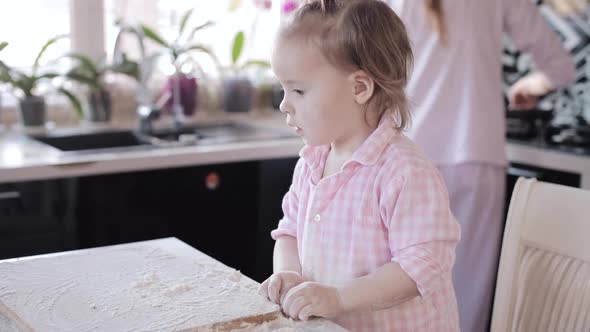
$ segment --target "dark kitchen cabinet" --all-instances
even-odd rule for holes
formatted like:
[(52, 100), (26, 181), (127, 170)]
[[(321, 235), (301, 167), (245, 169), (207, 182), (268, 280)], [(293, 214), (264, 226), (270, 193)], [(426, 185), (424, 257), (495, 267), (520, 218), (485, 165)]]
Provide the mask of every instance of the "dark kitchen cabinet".
[(263, 281), (272, 271), (272, 254), (274, 243), (269, 234), (282, 216), (281, 201), (290, 185), (296, 158), (242, 162), (100, 175), (54, 180), (0, 184), (0, 258), (9, 258), (60, 251), (118, 244), (173, 236), (229, 266), (236, 268), (256, 280)]
[(254, 255), (247, 246), (256, 233), (257, 201), (257, 189), (258, 175), (256, 162), (239, 163), (168, 169), (88, 177), (80, 179), (80, 201), (78, 215), (80, 222), (80, 244), (85, 247), (92, 247), (174, 236), (203, 252), (229, 265), (239, 268), (247, 268), (253, 260)]
[(273, 243), (269, 233), (281, 216), (281, 200), (290, 183), (294, 166), (294, 159), (244, 162), (96, 176), (81, 178), (79, 188), (79, 240), (82, 247), (92, 247), (174, 236), (225, 264), (240, 270), (248, 276), (259, 279), (272, 271), (272, 253)]
[(33, 181), (13, 183), (0, 183), (0, 259), (40, 254), (49, 253), (77, 248), (76, 235), (77, 231), (75, 218), (76, 194), (77, 183), (76, 179), (61, 179), (57, 180)]

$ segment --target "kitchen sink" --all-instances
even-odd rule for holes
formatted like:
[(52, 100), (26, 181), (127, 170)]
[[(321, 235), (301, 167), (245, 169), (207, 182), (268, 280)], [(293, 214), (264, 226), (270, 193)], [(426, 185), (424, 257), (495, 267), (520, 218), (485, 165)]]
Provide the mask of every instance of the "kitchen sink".
[(139, 147), (147, 147), (152, 145), (149, 137), (141, 135), (131, 130), (123, 130), (119, 131), (109, 131), (88, 133), (70, 134), (56, 134), (31, 136), (31, 138), (51, 146), (61, 151), (67, 152), (96, 150), (120, 148)]
[(216, 124), (185, 126), (178, 128), (159, 128), (148, 134), (141, 134), (132, 130), (112, 130), (108, 131), (65, 133), (66, 132), (29, 136), (35, 140), (47, 144), (64, 153), (94, 153), (103, 152), (126, 151), (141, 149), (162, 148), (171, 148), (177, 146), (204, 145), (288, 138), (296, 136), (291, 131), (271, 128), (265, 128), (239, 123)]
[(283, 130), (270, 128), (263, 128), (241, 123), (224, 123), (220, 124), (214, 124), (190, 126), (185, 126), (177, 129), (171, 128), (156, 130), (150, 135), (161, 140), (168, 141), (191, 144), (193, 143), (201, 145), (206, 144), (216, 144), (236, 142), (265, 140), (296, 137), (293, 133), (287, 130)]

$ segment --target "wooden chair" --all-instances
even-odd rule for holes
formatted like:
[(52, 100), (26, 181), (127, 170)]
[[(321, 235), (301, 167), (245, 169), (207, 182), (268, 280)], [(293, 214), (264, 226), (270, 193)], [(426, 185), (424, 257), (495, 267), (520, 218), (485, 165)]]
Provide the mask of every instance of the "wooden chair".
[(515, 186), (509, 208), (501, 253), (492, 319), (491, 332), (501, 332), (583, 331), (590, 332), (590, 191), (541, 182), (533, 179), (520, 178)]

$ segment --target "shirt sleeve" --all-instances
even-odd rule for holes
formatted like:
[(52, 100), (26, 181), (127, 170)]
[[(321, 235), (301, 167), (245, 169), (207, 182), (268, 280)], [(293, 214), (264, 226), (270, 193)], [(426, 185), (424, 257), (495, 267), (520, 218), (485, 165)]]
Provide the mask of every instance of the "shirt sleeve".
[(299, 202), (299, 192), (303, 163), (303, 159), (300, 158), (295, 167), (292, 183), (288, 191), (285, 195), (282, 202), (283, 218), (279, 221), (278, 226), (275, 230), (271, 231), (271, 237), (275, 240), (282, 236), (288, 236), (297, 237), (297, 218)]
[(451, 212), (447, 191), (441, 176), (435, 168), (429, 169), (412, 170), (405, 176), (395, 179), (385, 192), (385, 199), (380, 201), (381, 213), (385, 215), (385, 223), (388, 230), (388, 239), (393, 262), (397, 262), (402, 268), (416, 283), (421, 296), (426, 297), (439, 287), (442, 281), (450, 277), (455, 258), (455, 249), (460, 237), (460, 228)]
[(532, 1), (528, 0), (503, 0), (503, 22), (504, 30), (512, 39), (518, 48), (523, 52), (530, 53), (538, 70), (544, 73), (549, 79), (555, 88), (560, 88), (570, 84), (575, 80), (575, 66), (569, 52), (564, 49), (557, 35), (551, 28), (542, 15), (540, 11)]

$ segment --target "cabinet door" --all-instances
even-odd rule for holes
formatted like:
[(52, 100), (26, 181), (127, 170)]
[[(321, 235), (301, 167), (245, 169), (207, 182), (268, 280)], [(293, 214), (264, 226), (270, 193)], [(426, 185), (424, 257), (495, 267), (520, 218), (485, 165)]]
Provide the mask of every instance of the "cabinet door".
[(254, 162), (225, 164), (98, 176), (80, 179), (80, 239), (83, 247), (90, 247), (145, 240), (173, 236), (185, 241), (190, 245), (232, 267), (246, 271), (251, 268), (255, 253), (252, 249), (255, 241), (257, 214), (257, 199), (258, 164)]
[(37, 181), (0, 184), (0, 258), (9, 258), (67, 250), (75, 248), (75, 234), (74, 205), (76, 197), (75, 192), (75, 182), (68, 180), (48, 180), (46, 181)]
[[(159, 172), (139, 172), (85, 177), (80, 179), (79, 189), (80, 195), (78, 209), (80, 247), (85, 248), (125, 243), (173, 236), (171, 208), (169, 204), (169, 197), (159, 180)], [(174, 180), (170, 178), (170, 185), (174, 185)]]
[(232, 267), (240, 270), (247, 275), (253, 274), (253, 262), (255, 258), (257, 216), (258, 210), (258, 164), (254, 162), (243, 162), (239, 163), (205, 166), (197, 168), (182, 170), (175, 175), (178, 179), (178, 185), (170, 189), (174, 198), (175, 213), (177, 225), (176, 236), (199, 250)]

